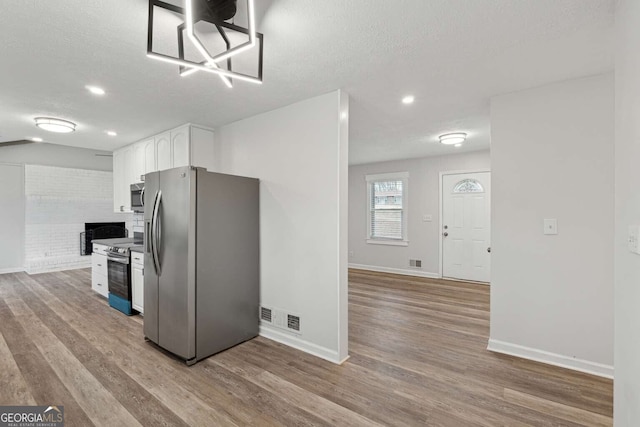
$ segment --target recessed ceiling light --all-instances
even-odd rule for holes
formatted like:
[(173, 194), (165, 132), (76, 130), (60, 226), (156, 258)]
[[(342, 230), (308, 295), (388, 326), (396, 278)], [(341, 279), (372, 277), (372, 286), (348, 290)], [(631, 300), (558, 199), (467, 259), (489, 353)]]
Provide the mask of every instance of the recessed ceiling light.
[(402, 99), (402, 103), (407, 104), (411, 104), (415, 101), (415, 97), (412, 95), (407, 95)]
[(60, 119), (55, 118), (43, 117), (37, 117), (34, 119), (37, 127), (51, 132), (62, 133), (69, 133), (74, 131), (76, 127), (76, 124), (72, 122)]
[(43, 142), (43, 139), (38, 137), (33, 137), (35, 138), (31, 138), (32, 141), (37, 142)]
[(454, 145), (461, 144), (466, 141), (467, 134), (465, 133), (450, 133), (448, 134), (444, 134), (439, 136), (440, 143), (444, 144), (445, 145)]
[(99, 87), (93, 86), (86, 86), (87, 89), (92, 93), (96, 95), (105, 95), (105, 90)]
[(106, 131), (107, 135), (114, 137), (118, 135), (117, 134), (115, 131)]

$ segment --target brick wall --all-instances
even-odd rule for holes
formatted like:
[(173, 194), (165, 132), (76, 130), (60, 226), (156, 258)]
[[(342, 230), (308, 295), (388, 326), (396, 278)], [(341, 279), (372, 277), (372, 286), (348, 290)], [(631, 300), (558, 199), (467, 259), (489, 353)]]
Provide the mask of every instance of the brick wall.
[(135, 213), (133, 214), (132, 223), (132, 228), (133, 232), (140, 232), (144, 233), (144, 213)]
[(68, 269), (90, 267), (91, 263), (91, 256), (80, 256), (80, 233), (84, 231), (84, 222), (126, 222), (127, 228), (132, 236), (133, 215), (113, 213), (113, 179), (112, 172), (75, 169), (34, 165), (25, 165), (25, 268), (28, 273), (35, 273)]

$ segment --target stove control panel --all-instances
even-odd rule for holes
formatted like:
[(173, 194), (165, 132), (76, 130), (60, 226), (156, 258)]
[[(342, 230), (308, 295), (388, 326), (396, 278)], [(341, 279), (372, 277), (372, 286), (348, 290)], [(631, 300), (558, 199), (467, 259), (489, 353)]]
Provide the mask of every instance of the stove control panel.
[(109, 247), (108, 250), (108, 252), (120, 254), (124, 255), (128, 254), (129, 250), (127, 248), (117, 247)]

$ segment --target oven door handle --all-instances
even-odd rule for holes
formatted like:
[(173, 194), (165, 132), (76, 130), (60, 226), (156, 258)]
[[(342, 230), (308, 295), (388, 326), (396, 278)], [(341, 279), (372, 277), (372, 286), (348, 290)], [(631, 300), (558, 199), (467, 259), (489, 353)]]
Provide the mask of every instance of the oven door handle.
[(154, 262), (154, 266), (156, 275), (161, 276), (161, 265), (159, 259), (159, 245), (160, 241), (159, 230), (159, 210), (162, 196), (162, 192), (158, 191), (156, 197), (152, 219), (152, 227), (151, 225), (152, 233), (151, 239), (152, 253), (152, 257)]
[(107, 259), (108, 261), (117, 263), (122, 264), (129, 264), (129, 260), (127, 258), (121, 257), (116, 257), (108, 256)]

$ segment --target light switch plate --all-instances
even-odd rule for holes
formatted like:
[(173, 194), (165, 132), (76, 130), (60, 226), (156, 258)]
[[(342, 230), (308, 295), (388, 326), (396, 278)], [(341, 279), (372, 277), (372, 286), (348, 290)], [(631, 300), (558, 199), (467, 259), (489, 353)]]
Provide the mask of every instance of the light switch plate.
[(640, 254), (640, 226), (636, 225), (631, 225), (633, 226), (629, 226), (628, 241), (628, 249), (631, 253)]
[(558, 234), (557, 223), (557, 219), (544, 219), (544, 234), (547, 235), (556, 235)]

